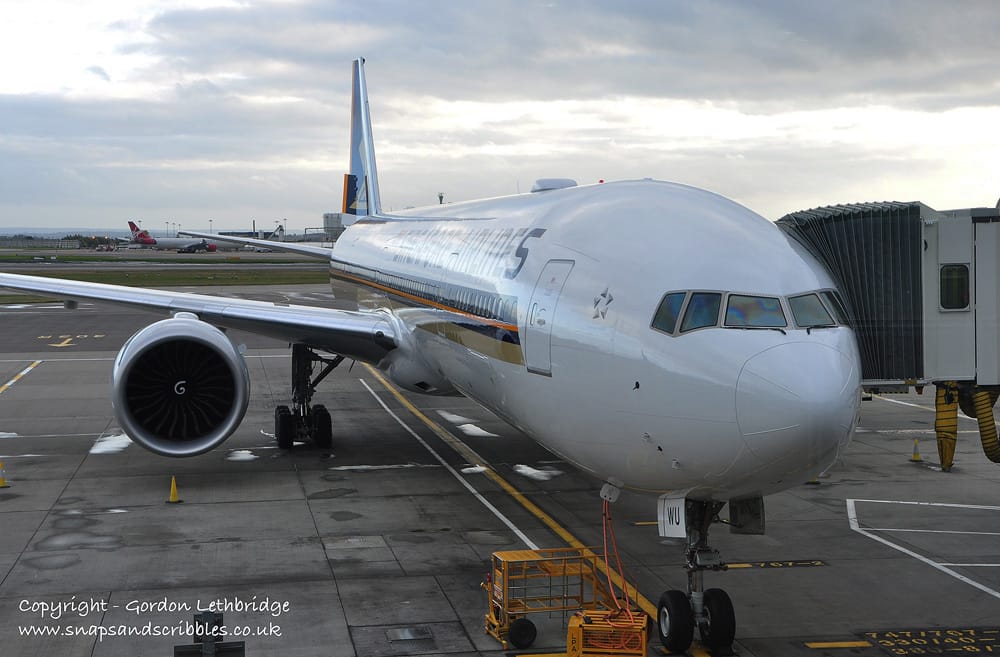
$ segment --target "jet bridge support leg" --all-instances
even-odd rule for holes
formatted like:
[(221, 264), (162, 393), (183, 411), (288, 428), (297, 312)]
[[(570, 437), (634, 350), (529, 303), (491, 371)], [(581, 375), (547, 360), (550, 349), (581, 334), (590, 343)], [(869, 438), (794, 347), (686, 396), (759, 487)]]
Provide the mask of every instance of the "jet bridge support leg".
[(936, 408), (935, 429), (937, 437), (938, 452), (942, 471), (947, 472), (952, 468), (957, 439), (959, 398), (958, 385), (952, 381), (936, 383)]

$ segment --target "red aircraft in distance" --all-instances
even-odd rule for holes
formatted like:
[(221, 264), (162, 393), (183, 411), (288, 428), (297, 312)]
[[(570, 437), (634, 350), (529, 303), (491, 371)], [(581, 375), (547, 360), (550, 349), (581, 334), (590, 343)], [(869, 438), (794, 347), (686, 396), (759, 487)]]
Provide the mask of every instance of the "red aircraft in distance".
[(128, 221), (132, 236), (132, 243), (140, 245), (145, 248), (172, 250), (176, 249), (180, 253), (192, 253), (197, 251), (216, 252), (217, 245), (202, 238), (173, 238), (167, 237), (155, 238), (150, 235), (148, 230), (141, 229), (132, 221)]

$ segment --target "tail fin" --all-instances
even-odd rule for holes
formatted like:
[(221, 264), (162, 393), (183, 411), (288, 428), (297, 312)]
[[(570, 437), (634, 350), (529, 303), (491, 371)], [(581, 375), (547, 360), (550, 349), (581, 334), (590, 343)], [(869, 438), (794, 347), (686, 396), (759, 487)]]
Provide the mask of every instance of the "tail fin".
[(381, 210), (370, 115), (364, 71), (364, 58), (358, 58), (353, 63), (351, 136), (350, 141), (350, 173), (345, 174), (344, 183), (343, 213), (363, 216), (379, 214)]
[(139, 228), (131, 219), (128, 223), (133, 239), (139, 238), (142, 234)]

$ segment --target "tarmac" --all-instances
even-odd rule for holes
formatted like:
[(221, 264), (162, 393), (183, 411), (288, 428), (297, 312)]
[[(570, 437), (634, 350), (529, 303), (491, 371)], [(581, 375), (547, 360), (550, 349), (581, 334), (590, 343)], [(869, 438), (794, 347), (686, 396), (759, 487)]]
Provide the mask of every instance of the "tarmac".
[[(233, 341), (244, 344), (252, 382), (251, 404), (242, 425), (225, 444), (201, 456), (180, 460), (156, 456), (121, 435), (108, 398), (111, 364), (124, 339), (158, 316), (85, 303), (73, 312), (57, 304), (0, 307), (0, 456), (6, 488), (0, 488), (0, 655), (113, 657), (171, 655), (175, 646), (192, 644), (190, 625), (201, 611), (221, 609), (226, 642), (244, 641), (247, 656), (501, 655), (566, 652), (566, 631), (562, 614), (538, 616), (539, 636), (529, 650), (506, 650), (483, 630), (490, 554), (498, 550), (566, 547), (567, 535), (586, 545), (602, 544), (600, 486), (465, 398), (400, 395), (364, 365), (345, 363), (322, 383), (316, 397), (333, 415), (334, 445), (329, 451), (302, 444), (285, 453), (272, 440), (274, 405), (288, 403), (290, 364), (288, 345), (233, 331)], [(716, 524), (711, 541), (731, 565), (729, 572), (707, 574), (706, 585), (727, 590), (737, 610), (737, 655), (761, 657), (1000, 654), (1000, 467), (983, 456), (974, 420), (962, 419), (954, 470), (939, 472), (933, 429), (933, 390), (864, 401), (861, 428), (839, 462), (818, 480), (767, 498), (767, 535), (739, 536)], [(662, 591), (685, 586), (681, 547), (657, 538), (655, 498), (626, 493), (611, 507), (627, 577), (654, 606)], [(332, 301), (326, 286), (302, 286), (293, 295), (270, 287), (213, 290), (218, 293), (317, 305)], [(167, 504), (173, 476), (183, 503)], [(477, 463), (494, 469), (497, 480), (476, 469)], [(654, 637), (648, 654), (662, 654)], [(690, 655), (709, 654), (695, 644)]]

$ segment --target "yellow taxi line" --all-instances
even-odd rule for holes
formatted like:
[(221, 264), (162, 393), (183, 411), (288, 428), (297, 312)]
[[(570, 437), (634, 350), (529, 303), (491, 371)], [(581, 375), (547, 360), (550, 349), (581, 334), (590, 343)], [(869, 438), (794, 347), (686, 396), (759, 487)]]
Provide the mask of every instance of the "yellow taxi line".
[[(447, 444), (470, 463), (484, 468), (484, 474), (518, 502), (569, 546), (584, 549), (588, 547), (503, 478), (479, 455), (467, 445), (427, 416), (418, 409), (377, 371), (372, 367), (366, 364), (368, 370), (400, 403)], [(631, 598), (636, 600), (640, 608), (655, 621), (657, 614), (656, 606), (647, 598), (640, 594), (634, 585), (623, 581), (619, 574), (613, 571), (609, 573), (602, 559), (595, 559), (597, 566), (605, 575), (610, 577), (615, 585), (628, 593)]]
[(36, 367), (42, 363), (42, 360), (36, 360), (27, 367), (16, 375), (8, 382), (0, 386), (0, 394), (2, 394), (15, 384), (22, 378), (32, 371)]

